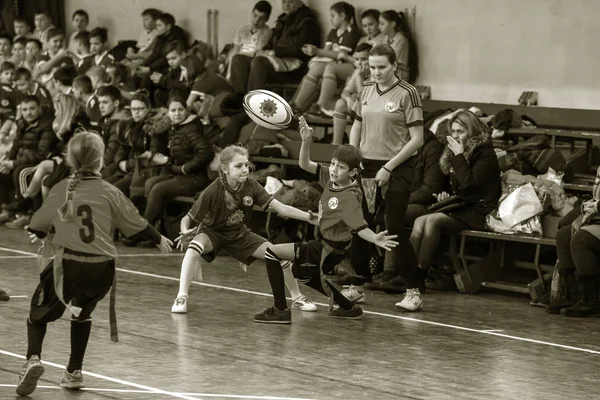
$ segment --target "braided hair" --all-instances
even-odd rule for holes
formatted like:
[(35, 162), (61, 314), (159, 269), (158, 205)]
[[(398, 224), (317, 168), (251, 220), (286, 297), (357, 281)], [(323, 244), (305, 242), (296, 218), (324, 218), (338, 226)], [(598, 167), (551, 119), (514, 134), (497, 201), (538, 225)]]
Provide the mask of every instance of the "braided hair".
[(103, 156), (105, 148), (102, 138), (95, 132), (82, 131), (75, 134), (68, 144), (67, 161), (73, 172), (69, 178), (66, 194), (66, 202), (59, 208), (58, 213), (62, 221), (73, 221), (75, 217), (74, 206), (74, 193), (82, 177), (87, 176), (94, 175), (98, 176), (103, 164)]

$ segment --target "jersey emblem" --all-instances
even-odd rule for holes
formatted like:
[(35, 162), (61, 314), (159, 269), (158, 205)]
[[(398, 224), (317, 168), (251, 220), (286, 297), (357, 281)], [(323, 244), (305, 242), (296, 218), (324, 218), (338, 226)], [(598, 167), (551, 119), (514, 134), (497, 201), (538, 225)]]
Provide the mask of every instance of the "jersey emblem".
[(240, 224), (243, 220), (244, 218), (244, 214), (242, 210), (238, 209), (230, 215), (227, 221), (227, 225), (229, 226), (236, 225)]
[(387, 102), (385, 105), (385, 110), (390, 113), (395, 111), (396, 109), (396, 104), (393, 102)]
[(253, 205), (253, 201), (252, 197), (248, 196), (245, 196), (242, 201), (244, 206), (246, 206), (248, 207)]
[(328, 201), (328, 205), (330, 209), (335, 209), (337, 208), (339, 203), (337, 198), (335, 197), (331, 197)]

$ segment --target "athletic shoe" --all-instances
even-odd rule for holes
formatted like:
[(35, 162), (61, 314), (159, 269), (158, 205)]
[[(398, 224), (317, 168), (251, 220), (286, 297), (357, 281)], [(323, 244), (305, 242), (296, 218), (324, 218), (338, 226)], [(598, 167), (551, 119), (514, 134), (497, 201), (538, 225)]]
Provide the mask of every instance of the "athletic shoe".
[(80, 389), (85, 387), (81, 370), (76, 370), (72, 373), (69, 373), (66, 369), (65, 371), (62, 380), (60, 384), (60, 387), (68, 389)]
[(407, 289), (406, 294), (403, 299), (403, 300), (395, 304), (396, 307), (409, 311), (417, 311), (421, 309), (423, 305), (423, 300), (422, 300), (420, 292), (418, 288), (413, 289)]
[(10, 296), (4, 291), (1, 288), (0, 291), (0, 301), (8, 301), (10, 300)]
[(0, 213), (0, 224), (3, 224), (13, 220), (15, 216), (14, 213), (7, 211), (2, 211), (4, 212)]
[(400, 293), (404, 293), (406, 290), (406, 283), (403, 278), (399, 276), (395, 276), (387, 280), (383, 280), (380, 284), (380, 289), (386, 293), (396, 294)]
[(180, 296), (175, 299), (175, 300), (171, 310), (172, 313), (185, 314), (187, 313), (187, 303), (188, 297), (186, 296)]
[(292, 304), (292, 309), (296, 309), (301, 311), (310, 312), (316, 312), (317, 310), (317, 305), (309, 299), (304, 295), (301, 295), (295, 299)]
[(291, 312), (287, 307), (285, 310), (281, 311), (274, 307), (270, 307), (265, 310), (261, 313), (257, 314), (253, 317), (253, 321), (259, 323), (282, 324), (291, 324)]
[(21, 215), (12, 221), (6, 223), (5, 226), (9, 228), (10, 229), (23, 229), (29, 225), (31, 218), (30, 216), (25, 214), (26, 215)]
[(341, 294), (349, 300), (355, 303), (365, 303), (364, 294), (364, 293), (360, 291), (354, 286), (349, 286), (341, 291)]
[(366, 282), (363, 287), (367, 290), (382, 290), (380, 286), (383, 282), (386, 282), (390, 280), (395, 277), (395, 272), (391, 271), (384, 271), (381, 273), (373, 275), (371, 282)]
[(355, 304), (354, 304), (351, 310), (345, 310), (340, 307), (338, 307), (330, 312), (328, 313), (329, 317), (340, 319), (359, 319), (363, 314), (361, 307)]
[(41, 362), (39, 356), (33, 355), (24, 365), (23, 371), (19, 377), (17, 385), (16, 392), (19, 396), (27, 396), (34, 392), (37, 386), (37, 382), (44, 372), (44, 367)]

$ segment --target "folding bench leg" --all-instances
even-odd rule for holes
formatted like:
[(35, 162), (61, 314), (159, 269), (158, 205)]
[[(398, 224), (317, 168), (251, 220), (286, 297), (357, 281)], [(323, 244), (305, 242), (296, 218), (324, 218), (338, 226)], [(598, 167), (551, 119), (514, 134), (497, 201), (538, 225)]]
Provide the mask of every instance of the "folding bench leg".
[(539, 258), (541, 250), (541, 245), (536, 245), (536, 250), (534, 260), (534, 264), (538, 277), (537, 279), (532, 282), (528, 284), (528, 287), (532, 303), (537, 303), (547, 291), (546, 282), (549, 282), (552, 278), (552, 273), (548, 273), (544, 274), (542, 270), (540, 265)]
[[(454, 277), (455, 282), (460, 292), (468, 294), (472, 293), (476, 293), (480, 291), (483, 280), (483, 276), (477, 265), (472, 269), (472, 265), (469, 265), (466, 260), (465, 253), (466, 237), (461, 235), (461, 239), (459, 253), (457, 259), (458, 263), (461, 267), (460, 271), (458, 270)], [(454, 249), (456, 248), (454, 238)]]

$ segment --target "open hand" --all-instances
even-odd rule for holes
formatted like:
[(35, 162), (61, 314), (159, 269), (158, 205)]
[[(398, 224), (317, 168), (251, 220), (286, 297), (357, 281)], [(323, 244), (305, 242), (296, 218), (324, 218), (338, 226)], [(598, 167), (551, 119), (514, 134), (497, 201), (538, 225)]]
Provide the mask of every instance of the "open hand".
[(391, 174), (383, 168), (380, 168), (376, 175), (375, 180), (377, 183), (379, 187), (381, 187), (385, 185), (389, 181)]
[(387, 235), (388, 231), (386, 230), (379, 233), (375, 236), (375, 239), (374, 244), (388, 251), (390, 251), (398, 245), (398, 241), (392, 240), (397, 238), (397, 235)]
[(318, 49), (315, 45), (309, 44), (305, 44), (302, 48), (303, 53), (309, 56), (313, 56), (317, 55)]
[(582, 203), (582, 209), (583, 213), (588, 214), (598, 212), (598, 200), (592, 200), (594, 199), (590, 200), (589, 200)]
[(314, 225), (318, 225), (318, 214), (316, 214), (310, 210), (308, 212), (308, 217), (307, 221), (311, 224)]
[(189, 244), (192, 240), (196, 234), (196, 228), (192, 228), (182, 232), (181, 231), (179, 236), (175, 239), (175, 243), (178, 250), (184, 251), (189, 245)]
[(161, 236), (161, 242), (157, 246), (162, 254), (167, 254), (171, 253), (173, 244), (173, 242), (167, 238), (163, 236)]
[(463, 154), (464, 150), (463, 144), (459, 141), (458, 141), (451, 136), (447, 136), (448, 147), (449, 147), (452, 152), (456, 155)]
[(28, 232), (28, 235), (31, 243), (35, 243), (40, 241), (40, 239), (34, 233)]
[(298, 117), (299, 123), (299, 132), (301, 136), (302, 141), (311, 141), (313, 136), (314, 132), (313, 128), (310, 127), (303, 116)]
[(441, 201), (446, 199), (450, 197), (450, 194), (444, 191), (438, 194), (434, 194), (434, 197), (436, 197), (437, 201)]

